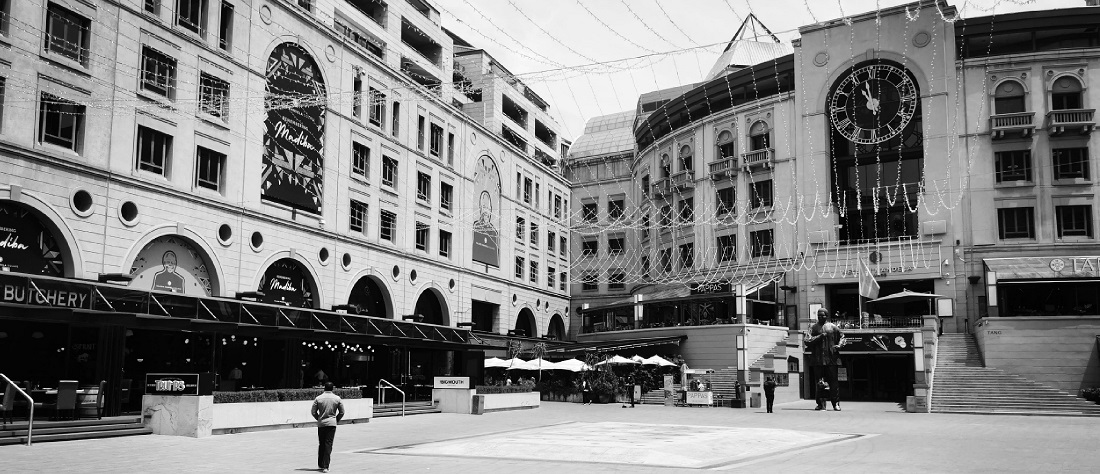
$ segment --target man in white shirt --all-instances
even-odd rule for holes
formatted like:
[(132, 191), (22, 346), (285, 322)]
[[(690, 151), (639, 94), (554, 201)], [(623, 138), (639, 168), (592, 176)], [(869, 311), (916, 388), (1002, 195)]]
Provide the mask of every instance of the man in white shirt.
[(319, 445), (318, 450), (318, 466), (322, 472), (328, 472), (335, 433), (339, 421), (343, 418), (345, 413), (341, 398), (333, 393), (333, 384), (330, 382), (325, 384), (325, 392), (315, 398), (311, 411), (313, 417), (317, 420)]

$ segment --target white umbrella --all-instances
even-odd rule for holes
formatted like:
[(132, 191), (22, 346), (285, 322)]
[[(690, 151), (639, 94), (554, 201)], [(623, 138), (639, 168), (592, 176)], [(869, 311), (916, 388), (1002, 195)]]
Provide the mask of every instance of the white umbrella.
[(645, 360), (646, 359), (636, 354), (632, 357), (630, 359), (640, 364), (644, 364)]
[(591, 370), (592, 367), (580, 360), (574, 358), (572, 359), (561, 361), (553, 363), (552, 369), (559, 370), (565, 370), (573, 372), (580, 372), (586, 370)]
[(646, 365), (671, 366), (676, 366), (676, 364), (656, 355), (655, 355), (642, 362)]
[(486, 368), (501, 368), (508, 367), (508, 363), (506, 360), (494, 357), (485, 359), (484, 366)]
[(554, 369), (554, 363), (550, 361), (545, 360), (541, 358), (537, 358), (526, 362), (536, 368), (532, 370), (550, 370)]
[(633, 360), (617, 355), (616, 355), (602, 362), (595, 364), (596, 366), (607, 364), (628, 364), (635, 365), (640, 364)]
[(507, 370), (539, 370), (539, 367), (537, 365), (533, 365), (530, 361), (524, 361), (518, 358), (513, 358), (505, 361), (508, 365), (506, 366)]

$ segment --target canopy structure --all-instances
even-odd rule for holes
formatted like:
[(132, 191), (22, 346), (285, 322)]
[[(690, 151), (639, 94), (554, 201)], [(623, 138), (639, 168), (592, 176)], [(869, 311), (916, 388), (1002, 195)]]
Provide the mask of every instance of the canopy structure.
[(614, 355), (614, 356), (604, 361), (594, 364), (598, 366), (606, 364), (621, 365), (637, 365), (640, 363), (635, 361), (618, 355)]
[(533, 366), (527, 361), (517, 358), (512, 358), (504, 361), (506, 365), (504, 367), (508, 370), (538, 370), (538, 366)]
[(901, 292), (896, 293), (868, 301), (871, 303), (899, 303), (897, 304), (928, 300), (942, 297), (942, 295), (914, 292), (904, 288)]
[(484, 368), (505, 368), (509, 366), (508, 361), (495, 357), (485, 359), (484, 364)]
[(661, 367), (670, 366), (676, 366), (676, 364), (661, 357), (656, 355), (651, 357), (643, 360), (642, 365), (656, 365)]
[(579, 372), (592, 369), (592, 367), (582, 361), (574, 358), (554, 363), (552, 368), (555, 370), (564, 370), (574, 372)]

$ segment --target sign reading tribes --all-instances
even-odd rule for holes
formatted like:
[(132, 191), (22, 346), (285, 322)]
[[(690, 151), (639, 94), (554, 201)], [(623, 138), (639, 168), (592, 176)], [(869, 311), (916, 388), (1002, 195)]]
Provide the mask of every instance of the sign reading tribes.
[(312, 281), (297, 261), (289, 258), (283, 258), (273, 263), (266, 271), (257, 290), (264, 293), (263, 302), (295, 307), (313, 308)]
[(61, 277), (64, 276), (64, 264), (59, 243), (34, 213), (27, 208), (14, 202), (4, 201), (0, 203), (0, 271), (14, 272)]
[(326, 92), (321, 72), (313, 59), (300, 45), (285, 43), (276, 47), (269, 58), (266, 70), (265, 108), (268, 112), (265, 124), (263, 164), (261, 195), (264, 199), (284, 204), (312, 213), (321, 213), (323, 182), (323, 152)]
[(130, 274), (133, 278), (129, 286), (145, 290), (179, 293), (197, 296), (209, 297), (213, 294), (208, 264), (189, 242), (178, 236), (169, 235), (156, 238), (145, 246), (139, 253), (130, 270)]

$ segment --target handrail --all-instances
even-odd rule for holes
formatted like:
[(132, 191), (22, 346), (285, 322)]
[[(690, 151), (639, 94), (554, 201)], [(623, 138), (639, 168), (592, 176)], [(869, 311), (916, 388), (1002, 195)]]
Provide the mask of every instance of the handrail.
[[(384, 389), (392, 388), (402, 394), (401, 417), (405, 416), (405, 410), (406, 396), (405, 392), (388, 381), (384, 379), (380, 379), (376, 388), (377, 388), (379, 394), (379, 398), (383, 404), (385, 403), (384, 394), (385, 394)], [(388, 387), (384, 387), (383, 384), (388, 385)]]
[(32, 442), (32, 437), (34, 413), (34, 399), (19, 387), (10, 379), (2, 373), (0, 373), (0, 377), (8, 384), (9, 389), (14, 389), (28, 400), (29, 408), (27, 435), (27, 446), (31, 446)]

